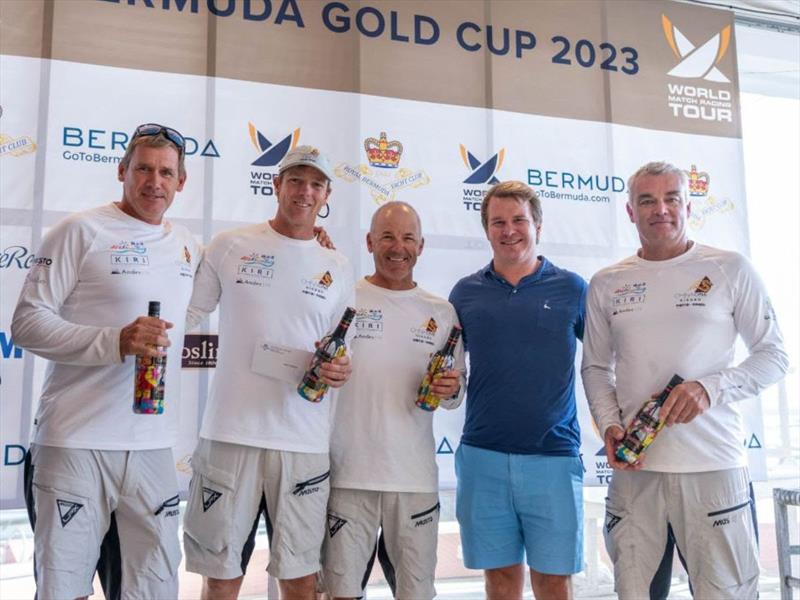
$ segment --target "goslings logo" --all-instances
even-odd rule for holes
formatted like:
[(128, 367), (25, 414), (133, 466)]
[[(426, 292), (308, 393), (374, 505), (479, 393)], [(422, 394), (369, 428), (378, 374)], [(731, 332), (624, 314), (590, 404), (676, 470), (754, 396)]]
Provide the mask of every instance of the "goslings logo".
[(181, 368), (216, 368), (218, 353), (218, 334), (185, 334), (184, 339)]
[(612, 295), (612, 315), (614, 315), (641, 310), (641, 306), (646, 300), (646, 296), (647, 286), (646, 282), (637, 282), (633, 283), (627, 283), (615, 290)]
[[(666, 16), (662, 14), (662, 27), (668, 45), (679, 63), (666, 74), (672, 77), (686, 79), (698, 79), (721, 84), (730, 84), (730, 80), (716, 67), (727, 53), (731, 40), (731, 25), (726, 26), (697, 48)], [(730, 90), (681, 84), (667, 83), (668, 105), (672, 110), (673, 116), (697, 120), (724, 122), (733, 122), (732, 95)]]
[(327, 293), (334, 280), (330, 271), (325, 271), (324, 273), (320, 273), (308, 278), (301, 280), (305, 288), (301, 290), (303, 294), (315, 296), (321, 299), (327, 299)]
[(730, 198), (720, 198), (710, 195), (711, 176), (706, 172), (698, 170), (696, 165), (692, 164), (691, 169), (685, 172), (688, 179), (689, 198), (691, 202), (691, 213), (688, 220), (689, 226), (696, 230), (701, 229), (709, 218), (715, 215), (733, 211), (734, 205)]
[(706, 297), (710, 292), (713, 286), (713, 282), (707, 275), (700, 279), (691, 283), (687, 292), (679, 292), (674, 294), (675, 304), (675, 308), (680, 308), (692, 306), (702, 307), (706, 306)]
[(412, 327), (410, 330), (413, 342), (421, 343), (433, 346), (434, 344), (435, 335), (438, 329), (438, 324), (432, 316), (430, 319), (423, 323), (418, 327)]
[[(31, 137), (26, 135), (16, 137), (11, 135), (0, 132), (0, 158), (7, 156), (18, 157), (35, 152), (37, 145)], [(0, 118), (2, 117), (3, 111), (2, 106), (0, 106)]]
[(278, 173), (276, 168), (290, 150), (294, 149), (298, 144), (300, 133), (300, 128), (296, 128), (290, 133), (274, 144), (249, 121), (248, 129), (251, 142), (258, 154), (255, 160), (251, 163), (251, 167), (257, 167), (257, 169), (251, 168), (249, 181), (251, 192), (254, 196), (274, 196), (273, 180)]
[(269, 280), (273, 279), (274, 271), (275, 257), (272, 255), (267, 255), (254, 252), (240, 257), (240, 261), (236, 268), (236, 276), (235, 283), (260, 286), (269, 285)]
[(143, 242), (135, 241), (121, 241), (110, 246), (110, 262), (112, 266), (111, 274), (120, 275), (138, 275), (144, 272), (135, 267), (149, 267), (148, 249)]
[(475, 157), (463, 144), (459, 144), (460, 155), (465, 165), (469, 171), (469, 175), (463, 180), (464, 187), (462, 191), (462, 199), (465, 209), (469, 211), (480, 211), (482, 200), (488, 190), (486, 186), (491, 186), (499, 182), (495, 174), (502, 168), (505, 156), (505, 148), (501, 149), (484, 162)]
[(379, 139), (370, 137), (365, 139), (364, 146), (368, 164), (350, 165), (343, 163), (336, 167), (335, 174), (346, 181), (351, 183), (356, 181), (365, 185), (376, 203), (381, 204), (395, 200), (398, 192), (406, 188), (418, 188), (428, 184), (430, 180), (429, 176), (422, 170), (415, 171), (411, 169), (400, 167), (400, 161), (404, 151), (402, 143), (397, 140), (389, 140), (385, 131), (381, 132)]
[(356, 338), (369, 339), (381, 339), (383, 335), (383, 314), (380, 308), (373, 309), (369, 308), (359, 308), (355, 316)]

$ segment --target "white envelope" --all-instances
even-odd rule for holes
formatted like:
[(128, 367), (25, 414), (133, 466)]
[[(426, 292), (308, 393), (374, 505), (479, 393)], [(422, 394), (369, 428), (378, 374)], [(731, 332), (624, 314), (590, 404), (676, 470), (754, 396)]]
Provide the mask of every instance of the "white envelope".
[(258, 340), (255, 347), (252, 361), (251, 370), (258, 374), (280, 380), (294, 385), (298, 385), (310, 363), (313, 353), (308, 351), (294, 348), (263, 340)]

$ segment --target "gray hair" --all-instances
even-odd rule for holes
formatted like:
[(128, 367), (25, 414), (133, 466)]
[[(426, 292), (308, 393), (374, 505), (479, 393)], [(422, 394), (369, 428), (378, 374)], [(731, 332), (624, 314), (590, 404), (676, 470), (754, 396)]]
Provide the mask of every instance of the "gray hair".
[(641, 167), (629, 178), (627, 183), (628, 189), (628, 201), (630, 205), (634, 199), (633, 193), (634, 187), (638, 179), (645, 176), (674, 175), (678, 177), (681, 188), (685, 199), (688, 194), (688, 177), (685, 171), (674, 165), (665, 161), (654, 161), (646, 164)]

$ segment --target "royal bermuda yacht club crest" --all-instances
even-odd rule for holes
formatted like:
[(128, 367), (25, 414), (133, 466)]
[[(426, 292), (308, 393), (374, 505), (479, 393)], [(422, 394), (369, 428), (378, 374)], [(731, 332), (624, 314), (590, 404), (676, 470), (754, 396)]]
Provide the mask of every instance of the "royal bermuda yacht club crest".
[(397, 140), (389, 140), (386, 132), (381, 132), (379, 138), (369, 137), (364, 140), (364, 148), (367, 164), (350, 165), (345, 162), (336, 167), (335, 174), (346, 181), (351, 182), (359, 182), (366, 186), (376, 203), (381, 204), (397, 199), (397, 193), (406, 188), (416, 188), (429, 184), (430, 178), (424, 171), (400, 166), (404, 148), (402, 143)]
[(710, 194), (710, 187), (711, 177), (707, 172), (698, 170), (696, 165), (692, 164), (691, 170), (683, 172), (687, 175), (689, 198), (692, 204), (692, 210), (688, 220), (689, 226), (695, 230), (701, 229), (705, 226), (707, 219), (717, 215), (733, 211), (735, 207), (731, 199), (726, 197), (718, 198)]

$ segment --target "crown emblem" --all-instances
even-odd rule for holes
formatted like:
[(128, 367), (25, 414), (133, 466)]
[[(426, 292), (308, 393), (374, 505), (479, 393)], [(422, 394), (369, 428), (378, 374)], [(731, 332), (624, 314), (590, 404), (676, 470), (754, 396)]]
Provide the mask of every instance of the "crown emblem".
[(397, 168), (399, 164), (403, 149), (402, 143), (396, 140), (388, 141), (386, 132), (380, 132), (380, 139), (370, 138), (365, 139), (364, 146), (367, 156), (368, 161), (371, 166), (383, 168)]
[(691, 171), (687, 171), (689, 192), (690, 196), (706, 196), (708, 193), (708, 189), (710, 182), (710, 177), (708, 173), (704, 172), (698, 172), (696, 167), (693, 163)]

